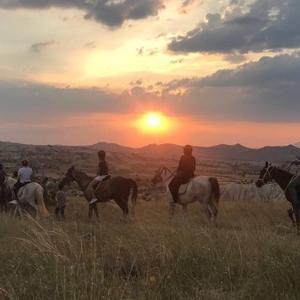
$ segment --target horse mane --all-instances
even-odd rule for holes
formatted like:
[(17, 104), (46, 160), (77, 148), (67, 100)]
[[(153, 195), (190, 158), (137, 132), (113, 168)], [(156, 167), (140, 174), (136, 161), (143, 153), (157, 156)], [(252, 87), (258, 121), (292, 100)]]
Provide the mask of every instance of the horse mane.
[(273, 167), (273, 170), (279, 171), (282, 175), (291, 176), (293, 176), (293, 174), (286, 170), (282, 169), (278, 167)]

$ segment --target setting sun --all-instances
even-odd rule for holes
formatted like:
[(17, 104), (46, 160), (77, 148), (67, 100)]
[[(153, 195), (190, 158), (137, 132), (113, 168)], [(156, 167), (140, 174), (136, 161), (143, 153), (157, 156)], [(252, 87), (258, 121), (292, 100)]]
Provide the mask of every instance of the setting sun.
[(136, 125), (138, 129), (144, 132), (153, 133), (161, 133), (168, 132), (170, 128), (171, 124), (171, 119), (160, 112), (146, 112), (137, 120)]
[(161, 122), (161, 117), (157, 114), (151, 113), (146, 116), (146, 125), (148, 125), (150, 127), (154, 128), (158, 128), (162, 125)]

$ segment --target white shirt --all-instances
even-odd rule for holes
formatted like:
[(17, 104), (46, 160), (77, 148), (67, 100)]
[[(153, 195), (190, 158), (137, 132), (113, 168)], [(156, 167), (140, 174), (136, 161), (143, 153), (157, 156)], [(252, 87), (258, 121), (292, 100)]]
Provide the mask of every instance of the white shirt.
[(19, 169), (18, 174), (19, 179), (20, 183), (24, 183), (31, 182), (31, 178), (33, 173), (33, 170), (29, 167), (23, 167)]

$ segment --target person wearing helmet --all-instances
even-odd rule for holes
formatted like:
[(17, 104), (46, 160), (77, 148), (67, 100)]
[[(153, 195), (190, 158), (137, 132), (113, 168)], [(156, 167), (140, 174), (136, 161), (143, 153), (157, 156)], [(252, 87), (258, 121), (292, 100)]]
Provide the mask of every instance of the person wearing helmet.
[(105, 151), (101, 150), (98, 153), (98, 163), (97, 176), (91, 182), (89, 185), (88, 190), (91, 196), (91, 200), (90, 200), (89, 204), (92, 204), (98, 201), (97, 197), (95, 195), (95, 189), (99, 183), (100, 182), (101, 182), (109, 177), (108, 166), (106, 160), (106, 155)]
[(15, 196), (17, 199), (17, 194), (20, 188), (28, 184), (29, 183), (31, 183), (31, 179), (33, 174), (33, 170), (32, 169), (29, 165), (29, 163), (27, 160), (23, 160), (22, 162), (22, 166), (18, 171), (17, 183), (15, 184), (14, 189)]
[(193, 155), (192, 154), (192, 146), (188, 145), (186, 145), (183, 149), (183, 155), (180, 160), (179, 165), (177, 169), (175, 177), (172, 179), (169, 185), (169, 189), (171, 193), (173, 200), (174, 204), (178, 202), (178, 194), (180, 186), (181, 185), (187, 183), (190, 179), (194, 177), (194, 175), (196, 167), (196, 161)]

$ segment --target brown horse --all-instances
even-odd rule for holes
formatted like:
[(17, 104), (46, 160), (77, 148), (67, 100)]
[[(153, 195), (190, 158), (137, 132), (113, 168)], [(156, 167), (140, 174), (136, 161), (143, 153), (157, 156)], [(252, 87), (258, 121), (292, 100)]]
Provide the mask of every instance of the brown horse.
[[(127, 216), (129, 211), (128, 204), (128, 199), (132, 191), (131, 202), (132, 200), (132, 215), (134, 215), (138, 189), (135, 181), (131, 179), (126, 178), (119, 176), (117, 176), (102, 182), (98, 186), (95, 191), (95, 194), (99, 202), (106, 202), (110, 200), (114, 200), (118, 206), (122, 209), (124, 216)], [(89, 185), (92, 180), (93, 179), (83, 172), (78, 170), (74, 167), (69, 168), (66, 174), (61, 183), (62, 185), (69, 184), (74, 181), (78, 184), (81, 190), (82, 190), (87, 201), (91, 201), (91, 196), (89, 192)], [(99, 216), (96, 203), (93, 204), (89, 206), (89, 211), (88, 215), (90, 220), (94, 212), (99, 221)]]

